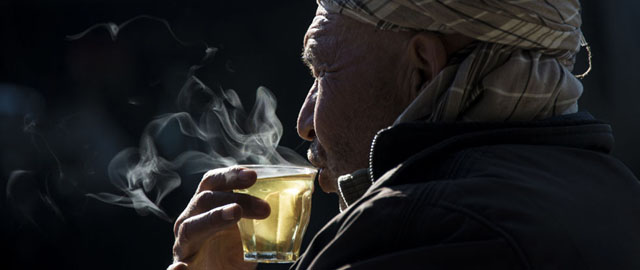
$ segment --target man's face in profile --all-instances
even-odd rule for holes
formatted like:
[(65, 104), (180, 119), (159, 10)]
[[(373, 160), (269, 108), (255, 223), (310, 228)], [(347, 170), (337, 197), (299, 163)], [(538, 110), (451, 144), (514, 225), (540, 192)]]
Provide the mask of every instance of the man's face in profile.
[(324, 192), (337, 192), (337, 177), (368, 166), (368, 155), (371, 142), (377, 131), (390, 125), (408, 104), (411, 98), (410, 94), (399, 91), (408, 76), (405, 66), (404, 40), (409, 38), (409, 34), (386, 31), (378, 31), (373, 27), (338, 14), (330, 14), (320, 7), (304, 38), (303, 59), (308, 65), (315, 80), (301, 109), (298, 120), (298, 133), (304, 139), (312, 142), (308, 155), (309, 160), (320, 169), (319, 182)]

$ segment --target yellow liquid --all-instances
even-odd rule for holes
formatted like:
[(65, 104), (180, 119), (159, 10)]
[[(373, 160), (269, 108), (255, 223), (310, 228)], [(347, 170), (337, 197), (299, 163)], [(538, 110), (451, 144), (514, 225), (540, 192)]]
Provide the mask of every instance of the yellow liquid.
[(304, 232), (308, 224), (311, 207), (311, 195), (313, 191), (313, 174), (296, 175), (257, 179), (257, 183), (247, 189), (238, 190), (234, 192), (248, 194), (267, 201), (271, 208), (271, 213), (268, 218), (260, 220), (254, 219), (241, 219), (238, 223), (243, 245), (245, 260), (263, 262), (292, 262), (298, 258)]

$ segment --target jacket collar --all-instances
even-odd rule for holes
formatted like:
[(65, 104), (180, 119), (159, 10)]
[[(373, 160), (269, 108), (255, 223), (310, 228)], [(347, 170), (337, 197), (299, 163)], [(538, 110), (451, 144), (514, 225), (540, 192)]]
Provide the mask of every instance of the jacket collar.
[(589, 113), (581, 112), (573, 114), (558, 116), (542, 120), (517, 122), (462, 122), (442, 123), (414, 122), (404, 123), (382, 130), (377, 133), (371, 146), (369, 170), (369, 179), (373, 182), (389, 170), (419, 154), (423, 158), (444, 153), (451, 153), (467, 148), (490, 145), (507, 144), (547, 145), (579, 148), (607, 153), (611, 152), (614, 141), (610, 125), (595, 119)]
[(488, 145), (509, 144), (548, 145), (571, 147), (585, 149), (607, 153), (611, 152), (614, 141), (610, 125), (601, 121), (596, 120), (589, 113), (581, 112), (573, 114), (558, 116), (542, 120), (517, 122), (469, 122), (435, 123), (420, 121), (403, 123), (378, 131), (372, 143), (369, 159), (370, 163), (368, 170), (363, 169), (338, 178), (340, 205), (342, 211), (362, 196), (373, 183), (385, 173), (403, 163), (408, 163), (413, 159), (422, 159), (462, 150), (468, 148)]

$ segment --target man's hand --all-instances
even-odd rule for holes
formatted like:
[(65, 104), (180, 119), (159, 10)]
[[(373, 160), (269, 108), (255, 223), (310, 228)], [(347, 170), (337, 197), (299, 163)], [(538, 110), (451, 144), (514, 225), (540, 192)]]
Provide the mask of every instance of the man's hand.
[(239, 167), (232, 167), (208, 171), (203, 177), (194, 196), (176, 221), (174, 228), (175, 243), (173, 249), (174, 263), (167, 270), (242, 269), (255, 269), (257, 264), (244, 261), (241, 241), (239, 231), (236, 225), (240, 218), (262, 219), (268, 217), (270, 210), (269, 205), (264, 200), (244, 194), (231, 193), (232, 189), (242, 189), (250, 187), (256, 182), (257, 176), (255, 171)]

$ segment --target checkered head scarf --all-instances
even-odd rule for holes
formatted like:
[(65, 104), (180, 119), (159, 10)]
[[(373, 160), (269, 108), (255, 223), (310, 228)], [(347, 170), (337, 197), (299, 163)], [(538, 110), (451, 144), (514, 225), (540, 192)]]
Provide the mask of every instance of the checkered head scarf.
[(557, 115), (577, 112), (577, 101), (583, 89), (578, 77), (571, 73), (580, 46), (586, 45), (580, 29), (581, 21), (579, 0), (317, 0), (319, 5), (330, 12), (341, 13), (384, 30), (432, 31), (447, 34), (458, 33), (478, 40), (458, 54), (463, 57), (451, 57), (446, 67), (430, 82), (425, 85), (414, 102), (405, 110), (396, 123), (422, 118), (428, 121), (511, 121), (541, 119)]

